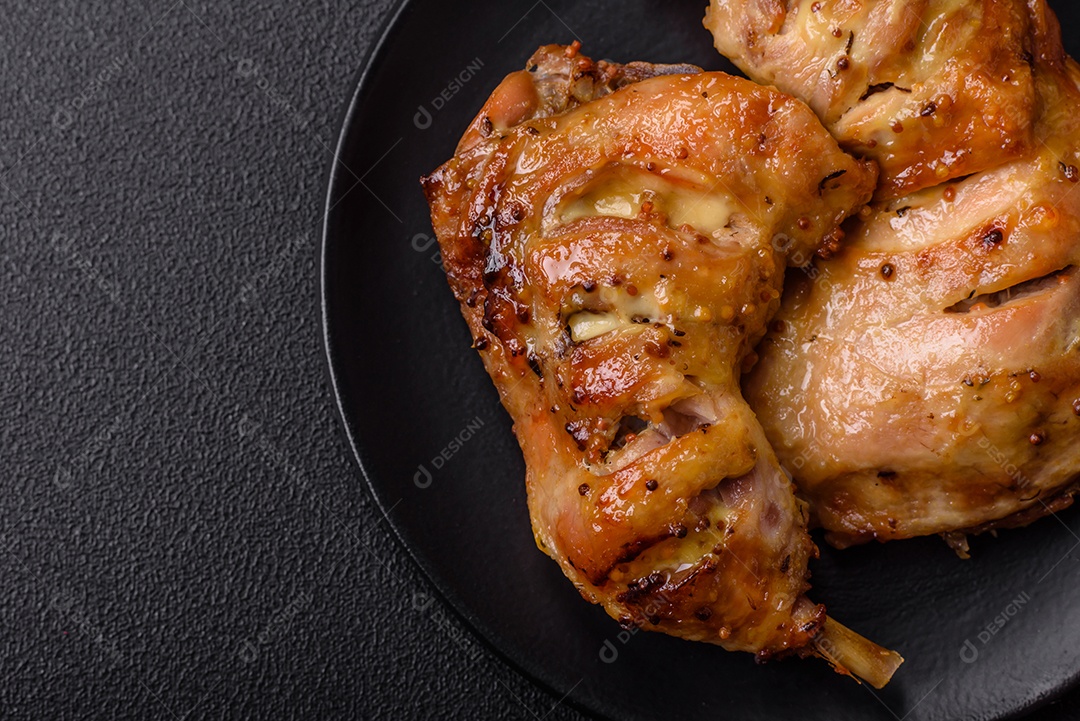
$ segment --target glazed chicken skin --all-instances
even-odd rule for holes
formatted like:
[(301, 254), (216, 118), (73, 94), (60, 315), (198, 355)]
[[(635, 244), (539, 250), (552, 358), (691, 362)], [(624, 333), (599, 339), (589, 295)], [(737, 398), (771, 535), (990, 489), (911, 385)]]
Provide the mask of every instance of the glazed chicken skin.
[(704, 21), (718, 48), (754, 80), (773, 85), (807, 102), (848, 152), (878, 161), (882, 172), (877, 200), (891, 199), (1024, 157), (1037, 146), (1033, 136), (1034, 88), (1030, 60), (1028, 12), (1024, 0), (713, 0)]
[[(794, 274), (777, 319), (760, 349), (761, 361), (745, 381), (746, 393), (784, 465), (789, 469), (830, 542), (838, 546), (942, 533), (964, 550), (964, 533), (1024, 524), (1070, 504), (1080, 469), (1080, 195), (1076, 190), (1080, 177), (1080, 68), (1063, 53), (1057, 21), (1041, 0), (1029, 4), (995, 3), (995, 12), (1023, 8), (1023, 16), (1014, 25), (977, 27), (981, 41), (990, 47), (1014, 44), (1019, 29), (1033, 92), (1030, 149), (1018, 158), (1011, 152), (983, 154), (994, 167), (873, 206), (850, 225), (842, 254)], [(1026, 74), (1011, 72), (997, 81), (1001, 93), (1013, 92)], [(956, 12), (990, 11), (981, 2), (951, 3)], [(1022, 104), (1013, 109), (1019, 126), (1025, 126)]]
[(423, 180), (448, 277), (487, 370), (498, 388), (526, 460), (529, 509), (538, 546), (555, 559), (582, 594), (621, 622), (770, 657), (791, 652), (816, 653), (880, 686), (901, 660), (826, 618), (824, 608), (808, 600), (808, 561), (817, 551), (806, 531), (806, 515), (738, 387), (740, 373), (777, 306), (789, 254), (812, 254), (835, 243), (837, 225), (870, 197), (876, 179), (872, 166), (844, 154), (804, 104), (744, 80), (691, 67), (593, 62), (572, 47), (548, 46), (500, 84), (464, 136), (454, 158)]

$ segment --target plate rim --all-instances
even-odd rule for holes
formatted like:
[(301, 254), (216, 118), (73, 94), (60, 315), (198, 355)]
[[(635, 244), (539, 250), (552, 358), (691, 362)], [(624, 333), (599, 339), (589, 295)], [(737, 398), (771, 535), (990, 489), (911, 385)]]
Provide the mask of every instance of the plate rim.
[(386, 49), (401, 26), (400, 20), (414, 0), (396, 0), (383, 21), (370, 48), (365, 54), (351, 81), (352, 91), (339, 113), (338, 136), (326, 176), (320, 241), (316, 249), (316, 263), (319, 275), (318, 294), (322, 347), (325, 358), (324, 370), (330, 385), (340, 423), (336, 424), (351, 450), (354, 462), (353, 473), (359, 471), (359, 475), (391, 531), (391, 535), (418, 569), (435, 597), (483, 647), (525, 680), (548, 695), (587, 717), (604, 721), (617, 721), (612, 717), (584, 704), (564, 691), (540, 670), (527, 667), (524, 662), (502, 646), (493, 631), (486, 631), (483, 622), (463, 609), (460, 600), (445, 588), (435, 571), (413, 547), (403, 530), (391, 514), (392, 510), (368, 471), (356, 432), (342, 392), (336, 336), (331, 328), (330, 293), (332, 230), (335, 219), (334, 193), (341, 176), (341, 155), (369, 88), (374, 68), (383, 62)]

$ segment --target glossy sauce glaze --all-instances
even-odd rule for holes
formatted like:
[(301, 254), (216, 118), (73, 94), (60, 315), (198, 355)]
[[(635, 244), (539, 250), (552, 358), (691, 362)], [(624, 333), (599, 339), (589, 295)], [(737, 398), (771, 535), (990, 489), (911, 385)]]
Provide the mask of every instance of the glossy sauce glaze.
[(878, 161), (882, 175), (876, 198), (885, 201), (992, 167), (1034, 151), (1035, 87), (1031, 68), (1030, 19), (1025, 0), (864, 0), (845, 2), (758, 0), (713, 0), (704, 21), (718, 49), (754, 79), (793, 94), (809, 104), (847, 151)]
[[(953, 60), (960, 64), (982, 58), (985, 48), (1020, 43), (1028, 70), (998, 77), (986, 87), (990, 93), (1009, 93), (1029, 84), (1036, 102), (1007, 108), (1022, 125), (1031, 124), (1033, 141), (1024, 153), (983, 152), (980, 172), (876, 204), (847, 225), (846, 249), (836, 257), (794, 274), (774, 329), (761, 346), (761, 362), (745, 383), (746, 392), (777, 451), (834, 545), (943, 533), (963, 547), (961, 533), (1024, 524), (1070, 503), (1080, 471), (1080, 348), (1080, 172), (1080, 68), (1063, 53), (1057, 21), (1042, 1), (994, 3), (993, 12), (1023, 12), (1008, 28), (991, 19), (983, 2), (952, 3), (955, 13), (981, 16), (966, 32), (977, 39), (971, 52)], [(990, 77), (998, 65), (984, 66), (977, 77)], [(926, 48), (931, 57), (916, 64), (933, 65), (938, 51)], [(987, 130), (986, 143), (996, 143), (996, 133)], [(956, 141), (968, 142), (962, 125)]]
[[(817, 552), (806, 531), (806, 515), (738, 387), (740, 372), (778, 305), (787, 261), (836, 249), (839, 223), (869, 199), (876, 179), (873, 166), (844, 155), (806, 106), (776, 91), (719, 73), (702, 73), (695, 68), (595, 63), (571, 48), (549, 46), (497, 88), (462, 140), (455, 157), (423, 180), (449, 279), (488, 371), (514, 421), (527, 466), (529, 506), (538, 546), (555, 559), (585, 597), (621, 621), (766, 657), (808, 648), (827, 625), (823, 607), (807, 600), (807, 561)], [(883, 684), (900, 660), (861, 638), (849, 666)]]

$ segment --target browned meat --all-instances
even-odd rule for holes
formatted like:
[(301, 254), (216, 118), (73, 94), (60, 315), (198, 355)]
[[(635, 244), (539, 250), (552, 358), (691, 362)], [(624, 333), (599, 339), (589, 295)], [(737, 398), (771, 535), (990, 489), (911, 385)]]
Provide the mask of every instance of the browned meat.
[[(952, 17), (981, 16), (968, 45), (974, 53), (948, 60), (962, 66), (991, 48), (1012, 59), (1003, 48), (1025, 48), (1033, 70), (1011, 68), (1005, 74), (978, 76), (988, 97), (1005, 96), (1032, 85), (1035, 104), (988, 105), (988, 117), (1034, 108), (1034, 134), (1021, 145), (1009, 145), (1004, 152), (981, 153), (981, 172), (873, 206), (851, 225), (843, 254), (794, 275), (773, 331), (761, 347), (762, 361), (746, 381), (746, 392), (779, 455), (835, 545), (1023, 524), (1070, 503), (1080, 471), (1080, 194), (1075, 192), (1080, 178), (1080, 68), (1063, 54), (1057, 22), (1041, 0), (1031, 0), (1030, 7), (1014, 2), (861, 3), (870, 15), (861, 23), (842, 25), (861, 39), (882, 7), (913, 8), (947, 6), (948, 12), (922, 29), (923, 37), (945, 32)], [(940, 62), (943, 55), (923, 41), (904, 60), (920, 67)], [(713, 3), (732, 15), (760, 3)], [(925, 126), (947, 144), (954, 125)], [(759, 81), (783, 72), (778, 64), (757, 75), (752, 61), (746, 66)], [(968, 148), (970, 124), (960, 123), (956, 138)], [(923, 91), (932, 97), (941, 76), (931, 74)], [(795, 88), (820, 108), (829, 107), (810, 90)], [(1001, 136), (990, 128), (979, 142), (996, 145)], [(822, 3), (824, 9), (859, 4)], [(783, 61), (798, 65), (795, 51)], [(1009, 12), (1011, 20), (989, 20)], [(954, 94), (947, 82), (939, 91)]]
[(739, 389), (740, 370), (778, 305), (787, 258), (835, 243), (837, 225), (871, 196), (875, 178), (872, 166), (845, 155), (807, 108), (783, 94), (721, 73), (702, 73), (695, 68), (595, 63), (571, 48), (549, 46), (500, 84), (463, 138), (454, 158), (423, 180), (450, 283), (481, 355), (511, 417), (526, 461), (529, 504), (536, 540), (585, 596), (620, 621), (767, 657), (793, 651), (815, 652), (881, 686), (900, 660), (826, 618), (823, 607), (807, 600), (807, 561), (817, 553), (805, 529), (805, 513)]
[(848, 151), (879, 161), (882, 173), (878, 199), (892, 199), (1025, 156), (1036, 147), (1033, 136), (1035, 99), (1026, 2), (1017, 0), (712, 0), (704, 24), (714, 35), (716, 47), (755, 80), (775, 86), (807, 102)]

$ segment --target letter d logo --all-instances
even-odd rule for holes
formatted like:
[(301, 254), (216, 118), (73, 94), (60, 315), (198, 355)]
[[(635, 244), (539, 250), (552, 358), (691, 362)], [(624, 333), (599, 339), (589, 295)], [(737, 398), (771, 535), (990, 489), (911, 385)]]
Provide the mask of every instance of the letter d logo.
[(417, 112), (414, 116), (413, 122), (416, 127), (421, 130), (427, 130), (432, 124), (433, 119), (431, 114), (424, 105), (420, 105)]
[(240, 642), (236, 652), (241, 661), (248, 664), (252, 663), (258, 659), (259, 653), (256, 647), (252, 641), (248, 639), (245, 639)]
[(414, 484), (421, 489), (426, 489), (430, 487), (433, 479), (432, 475), (422, 463), (418, 470), (414, 475)]

